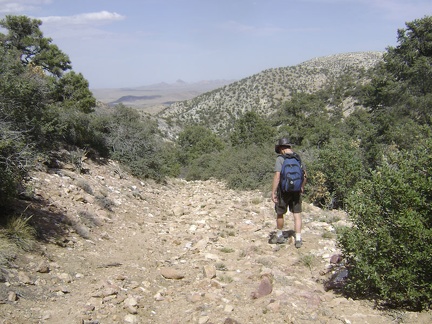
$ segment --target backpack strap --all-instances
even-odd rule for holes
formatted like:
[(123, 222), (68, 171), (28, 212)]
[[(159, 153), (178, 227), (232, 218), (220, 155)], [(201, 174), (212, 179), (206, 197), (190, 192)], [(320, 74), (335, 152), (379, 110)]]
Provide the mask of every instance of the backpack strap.
[(301, 168), (303, 169), (303, 165), (300, 157), (296, 152), (292, 152), (294, 153), (289, 153), (284, 155), (280, 154), (284, 159), (289, 158), (293, 158), (297, 159), (300, 163)]

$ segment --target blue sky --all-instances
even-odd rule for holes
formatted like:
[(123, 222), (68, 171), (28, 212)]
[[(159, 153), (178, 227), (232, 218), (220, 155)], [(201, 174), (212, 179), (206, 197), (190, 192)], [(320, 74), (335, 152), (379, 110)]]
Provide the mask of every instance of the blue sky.
[(341, 53), (365, 51), (383, 51), (389, 46), (397, 46), (397, 30), (405, 27), (405, 23), (432, 14), (432, 0), (426, 0), (18, 0), (14, 1), (0, 0), (0, 17), (7, 15), (25, 15), (43, 20), (41, 28), (46, 37), (51, 37), (56, 45), (71, 58), (74, 71), (82, 73), (89, 82), (91, 88), (116, 87), (133, 87), (162, 82), (172, 83), (179, 79), (189, 82), (220, 79), (241, 79), (270, 68), (295, 65), (313, 58)]

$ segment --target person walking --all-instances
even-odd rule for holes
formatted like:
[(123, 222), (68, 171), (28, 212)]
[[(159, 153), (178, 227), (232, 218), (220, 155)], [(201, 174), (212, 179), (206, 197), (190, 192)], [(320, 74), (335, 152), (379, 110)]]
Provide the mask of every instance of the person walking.
[[(277, 233), (276, 231), (276, 243), (281, 243), (285, 242), (282, 231), (284, 226), (284, 215), (288, 210), (293, 213), (295, 237), (295, 247), (299, 249), (302, 245), (301, 229), (302, 231), (302, 220), (301, 216), (302, 208), (302, 194), (304, 191), (304, 187), (307, 181), (307, 176), (306, 169), (301, 160), (300, 156), (292, 150), (293, 144), (285, 137), (278, 140), (275, 146), (275, 151), (278, 155), (276, 161), (274, 171), (275, 171), (272, 186), (272, 200), (275, 204)], [(290, 185), (284, 182), (285, 174), (288, 174)], [(286, 172), (286, 168), (291, 168)], [(288, 158), (290, 160), (285, 162)], [(298, 171), (295, 171), (297, 167)]]

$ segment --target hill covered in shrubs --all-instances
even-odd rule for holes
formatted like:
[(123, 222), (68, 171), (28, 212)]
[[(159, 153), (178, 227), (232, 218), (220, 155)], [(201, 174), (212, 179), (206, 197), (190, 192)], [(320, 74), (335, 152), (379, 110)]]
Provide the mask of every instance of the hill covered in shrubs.
[[(283, 103), (290, 100), (295, 93), (306, 93), (310, 94), (331, 87), (343, 87), (345, 92), (352, 89), (356, 85), (366, 82), (369, 78), (366, 71), (373, 67), (382, 60), (382, 52), (359, 52), (357, 53), (346, 53), (323, 57), (319, 57), (294, 66), (282, 67), (269, 69), (225, 86), (198, 96), (192, 99), (174, 103), (162, 111), (159, 116), (171, 121), (170, 126), (181, 126), (197, 124), (201, 124), (221, 134), (226, 134), (232, 128), (235, 121), (246, 112), (251, 111), (265, 117), (275, 113)], [(352, 101), (347, 101), (343, 109), (352, 109)], [(172, 128), (167, 130), (168, 134), (172, 133)], [(346, 98), (351, 96), (347, 93)]]

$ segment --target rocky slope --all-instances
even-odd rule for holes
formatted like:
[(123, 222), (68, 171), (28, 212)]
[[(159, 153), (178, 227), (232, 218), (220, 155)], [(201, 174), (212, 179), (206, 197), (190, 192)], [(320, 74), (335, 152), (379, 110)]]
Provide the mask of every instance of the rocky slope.
[(157, 115), (167, 121), (170, 127), (165, 127), (161, 123), (161, 128), (170, 136), (175, 136), (175, 128), (173, 128), (173, 121), (178, 124), (201, 123), (220, 133), (231, 128), (233, 122), (246, 111), (254, 111), (264, 116), (274, 113), (280, 104), (288, 100), (294, 91), (312, 93), (321, 89), (330, 82), (337, 80), (344, 74), (350, 75), (352, 79), (362, 83), (364, 78), (364, 71), (376, 65), (382, 58), (382, 52), (360, 52), (356, 53), (346, 53), (313, 59), (295, 66), (284, 67), (269, 69), (191, 99), (173, 103)]
[[(349, 225), (344, 212), (324, 211), (304, 203), (304, 245), (297, 250), (289, 238), (285, 244), (268, 244), (275, 225), (272, 203), (267, 192), (239, 192), (228, 189), (218, 181), (190, 182), (173, 179), (164, 184), (138, 180), (125, 173), (113, 161), (89, 161), (82, 165), (81, 174), (68, 169), (67, 164), (55, 169), (33, 173), (29, 183), (35, 194), (31, 201), (22, 201), (22, 211), (32, 216), (31, 223), (37, 228), (40, 240), (37, 248), (32, 252), (18, 254), (8, 266), (2, 265), (0, 275), (0, 323), (87, 323), (335, 323), (432, 323), (432, 314), (383, 311), (374, 308), (371, 302), (347, 299), (331, 290), (325, 290), (325, 283), (338, 268), (338, 249), (335, 243), (335, 228)], [(286, 220), (286, 235), (293, 226), (289, 216)]]

